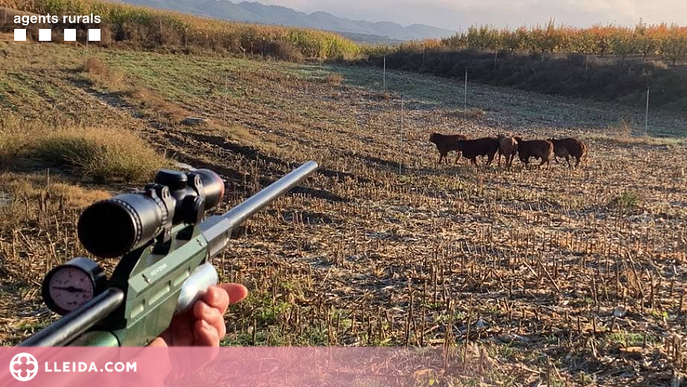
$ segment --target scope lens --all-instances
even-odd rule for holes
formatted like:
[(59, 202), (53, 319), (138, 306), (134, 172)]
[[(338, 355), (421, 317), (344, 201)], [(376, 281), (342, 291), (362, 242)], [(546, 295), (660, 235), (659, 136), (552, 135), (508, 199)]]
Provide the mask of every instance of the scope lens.
[(167, 211), (162, 203), (142, 193), (120, 194), (110, 199), (95, 203), (84, 211), (79, 221), (78, 228), (79, 238), (86, 249), (94, 255), (104, 258), (115, 258), (140, 247), (151, 241), (160, 232)]
[(81, 216), (77, 227), (79, 239), (87, 250), (96, 256), (106, 258), (114, 258), (122, 255), (131, 249), (136, 242), (137, 226), (134, 218), (135, 214), (131, 214), (126, 207), (115, 201), (102, 201), (94, 204), (85, 210)]

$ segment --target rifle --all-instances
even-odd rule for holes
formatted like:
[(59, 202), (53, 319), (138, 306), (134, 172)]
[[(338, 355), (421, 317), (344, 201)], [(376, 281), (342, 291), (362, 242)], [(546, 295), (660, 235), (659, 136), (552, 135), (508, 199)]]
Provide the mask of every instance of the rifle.
[(154, 183), (148, 184), (142, 192), (122, 194), (91, 205), (81, 214), (77, 227), (79, 240), (90, 253), (101, 258), (122, 257), (108, 280), (98, 264), (86, 258), (76, 258), (51, 270), (43, 281), (42, 294), (48, 308), (64, 316), (19, 345), (24, 346), (145, 346), (167, 329), (174, 315), (188, 310), (207, 288), (218, 283), (218, 274), (211, 262), (226, 246), (233, 230), (251, 216), (294, 187), (317, 169), (317, 163), (309, 161), (224, 214), (212, 216), (203, 221), (205, 212), (220, 203), (224, 195), (224, 182), (215, 172), (202, 169), (187, 173), (168, 170), (158, 170)]

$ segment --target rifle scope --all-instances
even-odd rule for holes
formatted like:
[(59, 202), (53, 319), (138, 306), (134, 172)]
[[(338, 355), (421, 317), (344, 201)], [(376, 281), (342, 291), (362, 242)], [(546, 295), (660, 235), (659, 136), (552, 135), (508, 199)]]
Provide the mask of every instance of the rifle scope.
[(172, 227), (181, 223), (195, 225), (202, 220), (205, 212), (220, 203), (224, 194), (224, 182), (215, 172), (202, 169), (187, 173), (162, 169), (155, 175), (155, 183), (148, 184), (142, 192), (122, 194), (93, 204), (82, 213), (77, 226), (78, 236), (82, 244), (90, 253), (102, 258), (112, 258), (120, 256), (130, 251), (144, 246), (157, 237), (161, 237), (164, 242), (168, 239)]

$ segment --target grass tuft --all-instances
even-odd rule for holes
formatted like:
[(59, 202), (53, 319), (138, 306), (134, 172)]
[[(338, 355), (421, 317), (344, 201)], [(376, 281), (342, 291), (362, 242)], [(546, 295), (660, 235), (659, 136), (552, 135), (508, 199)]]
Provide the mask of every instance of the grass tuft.
[(331, 74), (329, 74), (324, 78), (324, 82), (331, 85), (336, 86), (340, 86), (343, 84), (344, 80), (345, 79), (343, 74), (335, 73)]
[(638, 208), (642, 201), (641, 196), (636, 192), (623, 192), (623, 193), (612, 199), (609, 204), (610, 207), (618, 208), (623, 209), (631, 209)]
[(468, 108), (467, 110), (463, 111), (463, 114), (465, 118), (470, 119), (478, 119), (483, 118), (486, 114), (487, 113), (483, 110), (478, 108)]
[(95, 85), (114, 90), (121, 88), (125, 76), (120, 72), (109, 68), (103, 61), (98, 58), (91, 57), (86, 60), (84, 64), (83, 70), (86, 74), (87, 78)]
[(34, 151), (34, 155), (46, 161), (66, 166), (73, 171), (90, 177), (99, 182), (118, 180), (129, 182), (139, 182), (151, 178), (155, 171), (163, 165), (163, 158), (132, 132), (120, 129), (92, 128), (84, 129), (68, 129), (49, 134), (38, 140)]
[(8, 164), (24, 162), (33, 159), (51, 165), (64, 168), (75, 174), (84, 176), (98, 182), (122, 181), (127, 182), (141, 182), (151, 178), (156, 170), (164, 164), (164, 157), (156, 152), (144, 141), (133, 132), (123, 129), (101, 128), (68, 128), (49, 130), (45, 128), (29, 131), (11, 128), (0, 131), (0, 144), (6, 144), (0, 147), (0, 160), (5, 160)]

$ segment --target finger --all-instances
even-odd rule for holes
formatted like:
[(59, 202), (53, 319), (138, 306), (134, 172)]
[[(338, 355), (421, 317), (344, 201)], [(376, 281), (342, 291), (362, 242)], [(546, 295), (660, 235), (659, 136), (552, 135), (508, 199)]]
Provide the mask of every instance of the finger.
[(225, 290), (229, 296), (230, 304), (235, 304), (246, 298), (248, 295), (248, 290), (244, 285), (231, 283), (229, 284), (221, 284), (217, 286)]
[(187, 311), (174, 317), (169, 327), (161, 336), (166, 342), (168, 346), (191, 346), (193, 338), (192, 333), (194, 326), (195, 317), (192, 311)]
[(196, 321), (194, 325), (194, 346), (209, 346), (214, 347), (219, 346), (219, 336), (217, 330), (210, 325), (209, 325), (207, 321), (201, 319)]
[(202, 302), (203, 301), (210, 306), (218, 309), (225, 312), (229, 304), (230, 300), (228, 292), (221, 287), (217, 286), (210, 286), (202, 298)]
[(217, 286), (211, 286), (203, 297), (203, 300), (210, 305), (216, 307), (225, 313), (228, 304), (234, 304), (244, 299), (248, 295), (248, 291), (245, 286), (238, 284), (222, 284)]
[(219, 337), (223, 337), (226, 333), (226, 326), (224, 320), (223, 314), (219, 310), (208, 305), (204, 302), (200, 301), (195, 304), (194, 309), (194, 314), (197, 319), (205, 321), (218, 332)]

